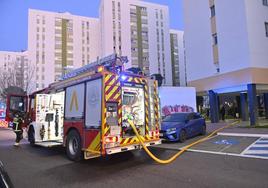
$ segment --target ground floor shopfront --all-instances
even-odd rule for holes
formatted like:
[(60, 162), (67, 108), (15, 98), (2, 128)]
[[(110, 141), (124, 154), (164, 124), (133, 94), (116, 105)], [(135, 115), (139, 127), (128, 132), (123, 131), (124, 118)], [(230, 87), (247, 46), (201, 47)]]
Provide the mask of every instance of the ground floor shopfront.
[(190, 86), (196, 87), (197, 93), (197, 104), (199, 111), (201, 111), (214, 123), (219, 122), (220, 119), (222, 119), (222, 114), (225, 110), (225, 117), (235, 118), (239, 118), (244, 121), (250, 121), (250, 125), (256, 125), (259, 118), (268, 118), (268, 69), (251, 68), (241, 70), (223, 74), (216, 75), (211, 77), (190, 82), (189, 83)]

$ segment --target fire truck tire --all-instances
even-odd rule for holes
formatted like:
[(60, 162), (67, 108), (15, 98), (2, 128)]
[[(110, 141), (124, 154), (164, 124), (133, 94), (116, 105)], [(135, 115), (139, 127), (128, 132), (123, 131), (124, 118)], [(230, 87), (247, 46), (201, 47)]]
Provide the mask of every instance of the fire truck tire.
[(31, 124), (28, 130), (28, 140), (31, 146), (34, 146), (35, 144), (35, 133), (34, 129), (32, 125)]
[(66, 152), (69, 159), (73, 161), (78, 161), (82, 160), (82, 154), (83, 154), (81, 146), (81, 139), (79, 134), (76, 130), (72, 130), (68, 133), (66, 143)]

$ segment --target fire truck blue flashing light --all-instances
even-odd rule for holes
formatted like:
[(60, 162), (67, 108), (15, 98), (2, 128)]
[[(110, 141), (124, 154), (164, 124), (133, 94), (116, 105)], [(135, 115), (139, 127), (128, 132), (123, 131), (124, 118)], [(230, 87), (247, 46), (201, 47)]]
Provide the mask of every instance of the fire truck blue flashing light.
[(121, 75), (121, 80), (124, 81), (128, 78), (127, 77), (126, 75)]

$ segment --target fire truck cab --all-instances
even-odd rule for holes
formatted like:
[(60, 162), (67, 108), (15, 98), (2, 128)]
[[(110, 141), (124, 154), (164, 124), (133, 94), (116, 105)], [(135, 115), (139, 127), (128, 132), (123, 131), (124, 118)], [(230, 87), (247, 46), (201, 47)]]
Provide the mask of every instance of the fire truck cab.
[(31, 144), (49, 147), (57, 145), (62, 145), (66, 147), (66, 152), (69, 159), (76, 161), (98, 157), (141, 148), (137, 137), (128, 122), (128, 120), (133, 121), (139, 133), (147, 146), (161, 144), (159, 136), (159, 127), (160, 123), (158, 89), (157, 82), (147, 77), (122, 71), (122, 62), (118, 65), (118, 58), (115, 54), (107, 58), (105, 58), (81, 68), (70, 72), (63, 77), (61, 81), (52, 84), (47, 88), (27, 96), (9, 95), (7, 101), (7, 112), (6, 120), (11, 121), (15, 111), (19, 111), (27, 114), (25, 120), (28, 132), (28, 139)]

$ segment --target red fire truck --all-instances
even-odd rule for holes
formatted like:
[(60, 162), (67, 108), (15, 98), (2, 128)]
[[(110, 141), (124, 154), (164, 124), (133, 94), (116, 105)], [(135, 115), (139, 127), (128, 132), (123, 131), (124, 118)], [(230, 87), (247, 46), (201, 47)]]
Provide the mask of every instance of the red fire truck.
[(126, 57), (119, 57), (112, 55), (96, 62), (70, 72), (60, 79), (61, 80), (40, 91), (38, 91), (28, 96), (8, 95), (7, 104), (6, 120), (11, 122), (15, 112), (25, 113), (25, 120), (30, 144), (48, 147), (59, 145), (65, 146), (68, 158), (75, 161), (93, 158), (107, 155), (141, 148), (137, 138), (131, 127), (128, 123), (128, 120), (132, 120), (144, 140), (148, 146), (152, 145), (161, 144), (159, 133), (160, 118), (159, 113), (159, 103), (157, 82), (144, 76), (122, 71), (123, 63), (127, 61)]

